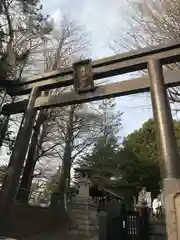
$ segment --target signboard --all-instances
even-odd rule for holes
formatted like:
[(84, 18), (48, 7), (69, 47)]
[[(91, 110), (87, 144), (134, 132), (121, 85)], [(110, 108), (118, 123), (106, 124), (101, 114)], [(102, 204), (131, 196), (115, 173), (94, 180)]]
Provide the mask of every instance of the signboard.
[(93, 73), (92, 69), (92, 65), (91, 60), (87, 59), (89, 60), (83, 60), (79, 62), (77, 62), (73, 65), (74, 73), (74, 83), (75, 91), (80, 94), (85, 92), (92, 91), (94, 88)]

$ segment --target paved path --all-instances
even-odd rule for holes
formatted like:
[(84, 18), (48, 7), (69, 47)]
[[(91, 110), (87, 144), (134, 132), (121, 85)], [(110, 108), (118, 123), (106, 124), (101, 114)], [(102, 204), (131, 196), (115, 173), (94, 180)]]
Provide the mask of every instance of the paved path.
[[(67, 240), (87, 240), (87, 238), (83, 237), (70, 235), (69, 233), (65, 232), (57, 232), (55, 233), (50, 233), (42, 234), (34, 236), (24, 239), (25, 240), (58, 240), (62, 239)], [(98, 240), (97, 236), (96, 238), (92, 238), (91, 240)]]
[[(45, 235), (43, 234), (32, 237), (30, 237), (23, 240), (57, 240), (61, 239), (68, 240), (88, 240), (84, 238), (80, 238), (78, 235), (77, 237), (70, 235), (66, 233), (61, 233), (55, 234), (51, 233), (53, 234), (45, 234)], [(0, 240), (2, 239), (3, 240), (16, 240), (18, 239), (10, 238), (1, 238), (0, 236)], [(98, 240), (98, 237), (94, 237), (89, 240)]]

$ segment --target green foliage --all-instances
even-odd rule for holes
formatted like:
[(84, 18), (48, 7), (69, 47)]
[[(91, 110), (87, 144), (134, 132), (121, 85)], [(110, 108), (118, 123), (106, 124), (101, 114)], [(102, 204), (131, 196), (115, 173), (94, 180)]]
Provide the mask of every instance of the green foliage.
[(160, 170), (158, 160), (158, 153), (156, 139), (156, 134), (154, 121), (151, 119), (144, 123), (140, 129), (127, 136), (124, 140), (123, 147), (119, 154), (121, 159), (120, 168), (122, 172), (123, 180), (129, 183), (133, 183), (141, 189), (144, 185), (150, 191), (151, 191), (153, 196), (157, 196), (155, 195), (158, 194), (160, 187), (159, 185), (160, 181)]
[[(119, 165), (118, 167), (119, 161), (118, 157), (119, 149), (119, 145), (117, 139), (113, 136), (103, 136), (105, 137), (100, 137), (94, 147), (92, 153), (87, 154), (81, 161), (79, 165), (80, 167), (84, 168), (88, 168), (90, 169), (89, 174), (89, 176), (92, 182), (96, 185), (102, 188), (113, 189), (114, 189), (119, 186), (121, 176), (121, 172), (119, 170)], [(78, 181), (79, 175), (77, 172), (75, 176)]]
[[(120, 162), (119, 169), (122, 173), (122, 180), (125, 182), (136, 184), (136, 186), (140, 188), (145, 187), (152, 192), (152, 196), (155, 197), (159, 193), (161, 180), (160, 171), (158, 151), (156, 137), (156, 133), (154, 121), (150, 119), (144, 123), (140, 129), (135, 131), (124, 139), (123, 145), (123, 149), (119, 152), (119, 156)], [(174, 120), (174, 126), (176, 134), (177, 140), (178, 145), (180, 150), (180, 122)]]
[[(121, 118), (122, 114), (116, 110), (116, 102), (112, 99), (106, 99), (101, 102), (98, 109), (101, 114), (101, 118), (99, 123), (100, 130), (100, 134), (95, 143), (93, 147), (92, 152), (84, 156), (75, 163), (82, 167), (87, 167), (91, 168), (95, 170), (90, 179), (97, 183), (98, 182), (102, 184), (109, 182), (111, 177), (116, 177), (118, 174), (117, 158), (116, 156), (119, 148), (118, 139), (119, 135), (118, 135), (121, 125)], [(78, 178), (80, 174), (76, 173), (75, 177)], [(99, 169), (101, 171), (95, 171)]]
[[(142, 187), (146, 187), (148, 191), (151, 191), (152, 197), (156, 197), (160, 190), (160, 185), (161, 181), (158, 152), (157, 146), (155, 125), (153, 120), (149, 119), (148, 121), (143, 124), (141, 128), (137, 130), (130, 134), (124, 139), (122, 147), (118, 147), (118, 142), (115, 138), (111, 136), (107, 141), (106, 137), (98, 139), (98, 140), (91, 154), (87, 154), (83, 159), (80, 166), (84, 167), (88, 167), (93, 169), (100, 170), (99, 172), (95, 171), (91, 178), (102, 185), (106, 185), (111, 182), (109, 178), (114, 177), (116, 180), (116, 185), (123, 184), (134, 185), (136, 186), (135, 195)], [(174, 126), (176, 134), (178, 147), (180, 151), (180, 122), (174, 120)]]
[(88, 167), (101, 170), (101, 174), (102, 176), (110, 178), (110, 177), (114, 176), (114, 171), (117, 167), (117, 162), (115, 161), (118, 149), (118, 145), (117, 140), (114, 136), (111, 136), (107, 137), (100, 137), (97, 141), (92, 152), (93, 153), (88, 154), (81, 160), (80, 165), (82, 167)]

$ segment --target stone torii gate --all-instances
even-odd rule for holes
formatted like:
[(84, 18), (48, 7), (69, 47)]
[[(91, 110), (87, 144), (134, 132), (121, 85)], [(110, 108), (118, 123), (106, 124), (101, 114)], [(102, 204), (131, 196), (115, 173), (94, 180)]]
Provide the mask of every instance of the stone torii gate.
[[(156, 125), (157, 136), (159, 148), (161, 170), (164, 183), (166, 210), (166, 219), (168, 235), (168, 240), (177, 240), (180, 235), (180, 167), (180, 163), (175, 136), (171, 112), (166, 92), (166, 88), (180, 85), (180, 78), (178, 81), (178, 72), (174, 75), (166, 75), (164, 80), (162, 66), (168, 64), (180, 61), (180, 43), (175, 42), (165, 46), (159, 46), (118, 55), (94, 61), (86, 60), (75, 63), (72, 67), (58, 70), (37, 77), (26, 82), (12, 81), (0, 81), (0, 87), (6, 88), (7, 93), (12, 96), (17, 96), (30, 94), (29, 99), (3, 106), (3, 114), (12, 114), (24, 112), (24, 116), (10, 160), (10, 164), (7, 176), (3, 184), (0, 201), (0, 216), (1, 222), (9, 212), (9, 208), (13, 203), (16, 196), (24, 161), (31, 135), (33, 125), (35, 121), (36, 111), (40, 109), (76, 104), (113, 97), (151, 91), (151, 95), (154, 117)], [(148, 69), (148, 76), (130, 80), (118, 82), (100, 86), (95, 86), (94, 81), (99, 79), (136, 71)], [(57, 95), (42, 96), (40, 92), (72, 85), (74, 84), (74, 90)]]

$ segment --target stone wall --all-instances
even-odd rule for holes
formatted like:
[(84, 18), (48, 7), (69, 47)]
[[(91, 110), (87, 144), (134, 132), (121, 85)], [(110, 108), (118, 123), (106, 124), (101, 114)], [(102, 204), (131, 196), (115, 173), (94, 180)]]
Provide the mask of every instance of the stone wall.
[(98, 235), (98, 227), (97, 210), (97, 206), (94, 206), (92, 202), (91, 203), (91, 198), (83, 197), (82, 195), (78, 195), (73, 200), (69, 207), (71, 208), (71, 216), (74, 221), (74, 226), (71, 230), (71, 234), (75, 236), (83, 237), (86, 239), (90, 239), (93, 237)]

